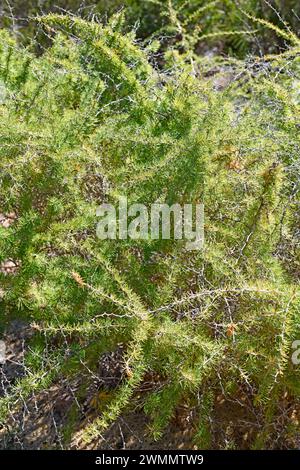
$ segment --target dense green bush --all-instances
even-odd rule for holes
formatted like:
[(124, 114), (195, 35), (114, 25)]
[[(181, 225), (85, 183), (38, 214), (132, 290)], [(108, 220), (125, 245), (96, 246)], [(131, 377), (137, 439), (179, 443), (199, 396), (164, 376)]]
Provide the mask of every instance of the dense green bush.
[(126, 31), (129, 27), (135, 27), (138, 37), (145, 40), (155, 37), (162, 39), (162, 48), (174, 47), (181, 51), (193, 48), (198, 54), (206, 51), (231, 52), (239, 56), (244, 56), (250, 51), (258, 53), (275, 52), (286, 47), (285, 41), (278, 38), (274, 32), (267, 30), (260, 24), (249, 18), (247, 14), (266, 20), (277, 26), (281, 27), (285, 24), (299, 33), (299, 26), (300, 6), (298, 0), (213, 0), (209, 1), (201, 0), (186, 1), (182, 0), (100, 0), (96, 2), (92, 0), (58, 0), (54, 2), (47, 0), (30, 0), (26, 3), (22, 0), (15, 0), (13, 4), (5, 3), (2, 7), (3, 15), (0, 19), (0, 25), (14, 29), (26, 41), (37, 33), (32, 18), (39, 14), (52, 12), (59, 13), (68, 11), (87, 19), (97, 16), (104, 21), (112, 14), (124, 9), (126, 16)]
[[(18, 261), (19, 269), (14, 275), (0, 275), (3, 293), (0, 302), (2, 324), (21, 317), (31, 322), (36, 331), (26, 358), (26, 375), (12, 386), (9, 394), (0, 400), (0, 416), (3, 424), (12, 406), (20, 408), (33, 391), (47, 387), (58, 377), (81, 374), (82, 361), (91, 371), (95, 370), (101, 353), (124, 343), (124, 380), (99, 415), (82, 432), (82, 439), (91, 442), (124, 410), (137, 400), (136, 393), (146, 374), (159, 375), (160, 383), (144, 393), (138, 403), (152, 419), (152, 435), (158, 439), (178, 405), (184, 402), (197, 406), (199, 422), (195, 438), (197, 445), (210, 447), (210, 419), (218, 394), (238, 400), (242, 390), (246, 392), (255, 411), (263, 417), (252, 441), (253, 448), (272, 447), (273, 426), (283, 397), (288, 395), (294, 404), (299, 398), (300, 368), (291, 361), (293, 340), (300, 338), (299, 257), (297, 194), (299, 187), (299, 59), (300, 41), (286, 29), (276, 32), (292, 45), (283, 55), (248, 60), (199, 58), (172, 50), (167, 51), (160, 72), (152, 63), (152, 51), (138, 47), (132, 33), (124, 34), (123, 15), (114, 16), (106, 26), (66, 16), (51, 15), (40, 18), (39, 23), (52, 38), (52, 45), (37, 57), (31, 48), (23, 48), (5, 31), (1, 31), (0, 54), (0, 77), (5, 96), (0, 107), (0, 205), (2, 213), (16, 212), (17, 218), (10, 227), (0, 227), (0, 263), (10, 259)], [(187, 251), (183, 242), (171, 240), (99, 240), (96, 236), (96, 209), (100, 202), (115, 201), (121, 195), (126, 195), (130, 202), (204, 202), (206, 243), (202, 251)], [(290, 425), (286, 439), (292, 439), (297, 430)]]

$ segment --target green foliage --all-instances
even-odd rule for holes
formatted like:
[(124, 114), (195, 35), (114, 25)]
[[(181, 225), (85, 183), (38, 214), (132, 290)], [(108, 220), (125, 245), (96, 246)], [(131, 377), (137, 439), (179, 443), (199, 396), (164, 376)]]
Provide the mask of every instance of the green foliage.
[[(17, 212), (17, 220), (8, 228), (1, 227), (0, 262), (10, 259), (18, 260), (20, 268), (15, 275), (0, 274), (3, 297), (0, 304), (3, 323), (18, 315), (29, 320), (37, 331), (37, 350), (53, 337), (52, 352), (41, 366), (32, 354), (27, 357), (28, 373), (0, 403), (1, 420), (5, 420), (10, 403), (21, 405), (20, 390), (27, 396), (32, 386), (43, 389), (58, 375), (80, 374), (80, 359), (95, 371), (101, 352), (125, 343), (124, 380), (102, 414), (83, 430), (82, 438), (88, 442), (98, 437), (134, 399), (146, 373), (158, 374), (164, 383), (142, 396), (142, 405), (153, 420), (152, 431), (155, 438), (160, 437), (179, 403), (200, 394), (202, 415), (195, 439), (209, 446), (209, 417), (218, 393), (237, 399), (240, 387), (248, 391), (253, 407), (263, 413), (266, 430), (276, 413), (279, 399), (287, 392), (296, 400), (299, 395), (300, 370), (290, 360), (293, 339), (299, 338), (299, 278), (285, 266), (297, 247), (297, 192), (299, 188), (299, 81), (299, 40), (285, 29), (285, 39), (291, 38), (291, 46), (285, 53), (245, 62), (235, 59), (215, 58), (217, 72), (211, 75), (212, 59), (192, 57), (190, 45), (184, 55), (173, 50), (166, 52), (161, 70), (153, 66), (147, 51), (137, 45), (132, 31), (124, 35), (122, 28), (123, 15), (119, 13), (106, 25), (73, 17), (52, 14), (39, 19), (39, 24), (52, 35), (52, 45), (39, 55), (17, 44), (6, 31), (1, 31), (0, 54), (0, 78), (5, 88), (5, 99), (0, 106), (0, 213)], [(171, 204), (205, 201), (205, 250), (193, 252), (186, 251), (183, 242), (171, 240), (99, 240), (96, 236), (96, 208), (102, 202), (115, 200), (125, 194), (130, 202), (149, 204), (157, 200)], [(267, 445), (267, 433), (262, 432), (257, 441), (260, 448)], [(215, 11), (214, 1), (196, 12)], [(169, 2), (169, 10), (174, 27), (177, 17)], [(193, 2), (189, 2), (192, 18), (198, 21)], [(69, 341), (71, 354), (65, 350), (64, 337)], [(289, 241), (282, 249), (282, 239)]]
[[(213, 50), (223, 53), (229, 52), (241, 57), (252, 51), (260, 53), (275, 52), (287, 47), (283, 38), (278, 38), (275, 30), (271, 31), (263, 27), (262, 23), (255, 23), (248, 15), (258, 18), (278, 28), (286, 27), (299, 33), (299, 22), (300, 8), (297, 0), (192, 0), (100, 0), (96, 2), (92, 0), (58, 0), (54, 3), (49, 0), (30, 0), (26, 3), (20, 0), (16, 0), (12, 3), (7, 2), (3, 7), (3, 15), (0, 19), (0, 25), (17, 30), (18, 36), (27, 42), (29, 38), (37, 35), (37, 31), (31, 18), (39, 14), (68, 12), (73, 13), (86, 19), (97, 17), (104, 21), (114, 13), (125, 11), (126, 20), (123, 29), (128, 32), (128, 25), (135, 28), (139, 38), (148, 41), (152, 38), (157, 37), (162, 40), (161, 49), (174, 48), (180, 51), (194, 50), (197, 54)], [(45, 42), (41, 35), (38, 42)]]

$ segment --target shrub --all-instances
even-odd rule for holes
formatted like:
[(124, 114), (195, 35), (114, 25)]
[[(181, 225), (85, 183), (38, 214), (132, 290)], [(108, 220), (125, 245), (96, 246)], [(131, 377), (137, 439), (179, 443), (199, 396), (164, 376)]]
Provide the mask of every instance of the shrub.
[[(33, 391), (46, 388), (57, 378), (81, 375), (83, 364), (96, 374), (100, 354), (124, 344), (123, 382), (98, 416), (82, 430), (81, 438), (88, 442), (97, 438), (123, 411), (137, 402), (152, 419), (151, 434), (158, 440), (178, 406), (185, 401), (198, 410), (199, 422), (194, 438), (199, 446), (210, 446), (210, 424), (215, 401), (220, 394), (237, 401), (243, 391), (248, 394), (253, 411), (261, 417), (260, 427), (251, 441), (254, 447), (272, 446), (272, 435), (283, 398), (288, 395), (295, 405), (299, 397), (299, 368), (290, 361), (293, 340), (299, 338), (299, 278), (291, 263), (299, 263), (297, 231), (297, 192), (299, 188), (299, 132), (299, 84), (296, 78), (299, 68), (299, 40), (288, 32), (282, 31), (293, 45), (283, 54), (251, 60), (193, 58), (170, 50), (165, 57), (165, 68), (159, 71), (148, 57), (150, 52), (137, 46), (133, 33), (122, 34), (123, 15), (114, 16), (106, 26), (69, 16), (47, 15), (39, 20), (52, 39), (52, 46), (37, 57), (30, 48), (19, 47), (6, 31), (1, 32), (0, 73), (6, 96), (0, 107), (1, 170), (0, 205), (3, 214), (14, 211), (18, 218), (8, 227), (0, 227), (0, 261), (14, 260), (19, 267), (14, 275), (0, 274), (3, 292), (0, 305), (3, 324), (20, 317), (30, 322), (35, 331), (25, 362), (27, 371), (0, 401), (1, 420), (4, 424), (12, 405), (20, 408)], [(171, 240), (99, 240), (96, 236), (96, 209), (100, 202), (116, 201), (120, 195), (126, 195), (129, 201), (149, 204), (157, 200), (169, 203), (204, 201), (206, 242), (203, 250), (186, 252), (184, 242)], [(158, 377), (140, 399), (137, 393), (147, 374)], [(288, 433), (291, 439), (296, 431), (292, 428)]]
[[(286, 48), (286, 43), (275, 34), (258, 23), (250, 19), (247, 14), (260, 18), (282, 28), (284, 25), (299, 33), (299, 22), (300, 8), (298, 0), (213, 0), (209, 1), (201, 0), (194, 0), (190, 1), (180, 0), (102, 0), (95, 2), (91, 0), (58, 0), (54, 3), (49, 0), (30, 0), (25, 3), (19, 0), (14, 0), (12, 7), (9, 3), (2, 5), (3, 14), (0, 20), (0, 25), (11, 28), (26, 42), (38, 33), (32, 20), (37, 14), (69, 12), (87, 19), (98, 17), (104, 22), (111, 14), (124, 10), (126, 15), (126, 23), (125, 30), (135, 27), (139, 38), (148, 41), (154, 37), (160, 39), (162, 50), (173, 47), (181, 51), (192, 49), (198, 54), (205, 52), (232, 53), (240, 57), (246, 56), (249, 52), (264, 53), (280, 51)], [(43, 41), (39, 36), (39, 47)]]

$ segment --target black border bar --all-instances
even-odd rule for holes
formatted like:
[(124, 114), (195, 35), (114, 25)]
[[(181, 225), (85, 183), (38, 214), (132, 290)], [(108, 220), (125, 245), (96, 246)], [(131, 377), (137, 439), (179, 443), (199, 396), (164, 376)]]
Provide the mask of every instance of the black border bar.
[(300, 454), (299, 450), (267, 451), (233, 451), (229, 450), (221, 451), (198, 450), (194, 451), (186, 450), (163, 450), (134, 450), (130, 451), (122, 450), (117, 450), (113, 451), (103, 450), (84, 451), (80, 450), (64, 450), (60, 451), (54, 450), (4, 450), (0, 452), (0, 460), (1, 468), (6, 468), (6, 465), (19, 467), (27, 465), (36, 468), (41, 468), (51, 466), (54, 470), (58, 467), (64, 466), (70, 468), (105, 468), (109, 469), (110, 467), (125, 468), (152, 466), (156, 466), (165, 467), (170, 465), (175, 466), (191, 465), (200, 468), (238, 468), (242, 469), (248, 466), (252, 468), (258, 464), (268, 467), (275, 465), (281, 465), (291, 469), (294, 465), (298, 469), (300, 462)]

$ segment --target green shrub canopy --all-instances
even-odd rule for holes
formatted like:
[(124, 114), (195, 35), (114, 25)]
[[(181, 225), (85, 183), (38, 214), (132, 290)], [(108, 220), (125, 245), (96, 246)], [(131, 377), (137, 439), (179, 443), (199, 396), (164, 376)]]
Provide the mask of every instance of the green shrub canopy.
[[(0, 40), (0, 213), (17, 215), (9, 226), (0, 225), (0, 294), (1, 323), (5, 325), (15, 318), (24, 318), (34, 329), (30, 350), (25, 357), (27, 373), (12, 385), (7, 395), (0, 399), (0, 420), (6, 423), (12, 406), (20, 407), (32, 392), (48, 388), (55, 379), (81, 374), (82, 363), (95, 372), (101, 353), (124, 344), (122, 381), (98, 415), (83, 427), (77, 438), (90, 443), (136, 400), (151, 419), (151, 432), (155, 439), (160, 437), (178, 405), (185, 403), (197, 408), (198, 422), (194, 441), (200, 446), (210, 446), (209, 423), (217, 396), (223, 394), (234, 399), (243, 391), (249, 395), (252, 408), (262, 419), (251, 446), (259, 448), (269, 445), (280, 403), (286, 394), (295, 402), (299, 399), (300, 367), (292, 363), (293, 341), (300, 338), (299, 285), (299, 102), (300, 98), (299, 61), (300, 41), (287, 29), (277, 31), (291, 45), (281, 54), (243, 60), (220, 57), (199, 57), (190, 50), (180, 53), (175, 49), (168, 49), (160, 66), (153, 65), (153, 51), (138, 44), (132, 32), (123, 34), (123, 14), (116, 15), (105, 25), (71, 16), (51, 14), (39, 19), (38, 23), (51, 39), (51, 45), (37, 55), (32, 47), (19, 46), (7, 31), (2, 30)], [(99, 240), (96, 236), (96, 208), (103, 202), (113, 203), (125, 195), (131, 203), (205, 203), (205, 247), (199, 251), (187, 251), (181, 240)], [(157, 374), (161, 379), (141, 396), (137, 393), (146, 374)], [(16, 269), (8, 275), (3, 267), (11, 259)], [(289, 437), (298, 431), (290, 425)], [(67, 446), (76, 433), (72, 429)]]

